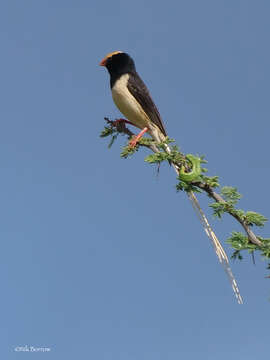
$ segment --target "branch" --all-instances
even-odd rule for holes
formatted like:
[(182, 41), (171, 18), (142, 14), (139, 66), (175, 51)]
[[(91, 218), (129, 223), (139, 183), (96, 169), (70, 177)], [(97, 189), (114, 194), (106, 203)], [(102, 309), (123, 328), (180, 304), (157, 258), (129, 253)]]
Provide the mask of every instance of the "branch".
[[(250, 228), (238, 215), (230, 211), (226, 211), (237, 220), (244, 229), (247, 235), (250, 242), (258, 246), (263, 246), (262, 242), (258, 239)], [(222, 197), (222, 196), (214, 191), (208, 184), (202, 183), (198, 182), (200, 183), (193, 184), (195, 185), (204, 191), (212, 198), (217, 202), (220, 203), (226, 203), (226, 202)]]
[[(228, 209), (225, 211), (232, 216), (238, 221), (245, 231), (247, 235), (250, 242), (260, 247), (264, 245), (256, 236), (250, 228), (248, 224), (236, 213)], [(212, 187), (208, 184), (203, 182), (192, 182), (192, 186), (200, 189), (207, 193), (210, 198), (214, 199), (218, 203), (227, 204), (221, 195), (215, 192)], [(115, 128), (115, 132), (127, 135), (130, 140), (135, 134), (127, 128), (123, 122), (117, 123), (116, 127), (115, 123), (107, 118), (104, 118), (106, 122), (110, 125), (111, 129)], [(154, 143), (144, 143), (142, 142), (137, 145), (146, 147), (150, 149), (155, 153), (159, 153), (160, 151)], [(173, 163), (176, 167), (181, 168), (182, 164), (174, 161)], [(100, 135), (103, 136), (108, 136), (106, 135)]]

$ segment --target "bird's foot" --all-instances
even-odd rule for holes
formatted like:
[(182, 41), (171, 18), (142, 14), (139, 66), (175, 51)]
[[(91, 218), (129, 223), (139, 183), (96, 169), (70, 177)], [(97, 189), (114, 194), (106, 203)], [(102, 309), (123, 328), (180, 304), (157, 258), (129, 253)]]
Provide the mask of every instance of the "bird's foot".
[(116, 120), (112, 122), (112, 125), (117, 127), (118, 125), (123, 124), (127, 124), (125, 123), (132, 125), (133, 125), (133, 123), (125, 119), (121, 118), (120, 119), (116, 119)]
[(129, 143), (129, 147), (132, 148), (136, 147), (137, 144), (140, 139), (144, 134), (145, 133), (149, 130), (148, 129), (146, 126), (140, 133), (132, 138), (132, 139)]

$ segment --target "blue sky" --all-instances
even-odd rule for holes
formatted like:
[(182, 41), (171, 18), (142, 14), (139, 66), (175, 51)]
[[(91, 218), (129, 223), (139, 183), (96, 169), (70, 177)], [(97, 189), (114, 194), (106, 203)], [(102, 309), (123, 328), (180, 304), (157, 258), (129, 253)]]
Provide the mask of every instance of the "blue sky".
[[(2, 1), (0, 8), (1, 68), (1, 122), (0, 145), (1, 181), (0, 231), (1, 235), (0, 269), (1, 277), (1, 359), (23, 358), (25, 353), (13, 351), (16, 346), (50, 347), (50, 353), (32, 355), (49, 359), (142, 360), (171, 359), (252, 359), (256, 356), (269, 356), (269, 330), (270, 288), (264, 262), (257, 255), (255, 267), (248, 255), (242, 263), (231, 264), (245, 302), (243, 306), (237, 305), (228, 282), (185, 194), (175, 192), (175, 177), (172, 169), (164, 165), (157, 180), (154, 168), (144, 163), (147, 151), (141, 151), (129, 160), (119, 159), (123, 138), (108, 151), (106, 141), (99, 138), (104, 116), (114, 118), (120, 116), (111, 99), (108, 73), (97, 65), (105, 54), (114, 50), (128, 51), (135, 60), (138, 71), (147, 84), (162, 115), (169, 135), (176, 139), (183, 152), (205, 154), (208, 160), (209, 174), (220, 176), (222, 185), (236, 186), (243, 195), (240, 205), (243, 209), (258, 211), (269, 217), (269, 200), (267, 183), (270, 175), (269, 162), (269, 61), (269, 2), (241, 0), (143, 1), (20, 1)], [(236, 222), (227, 217), (221, 222), (213, 219), (207, 209), (208, 199), (202, 195), (199, 199), (221, 241), (225, 241), (232, 230), (241, 230)], [(270, 229), (268, 225), (258, 233), (269, 238)]]

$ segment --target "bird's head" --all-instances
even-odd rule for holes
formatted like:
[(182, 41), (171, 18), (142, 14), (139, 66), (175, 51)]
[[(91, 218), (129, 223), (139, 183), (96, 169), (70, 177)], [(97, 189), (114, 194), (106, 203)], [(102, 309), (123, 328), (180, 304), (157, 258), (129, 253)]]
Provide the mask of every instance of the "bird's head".
[(135, 65), (133, 60), (128, 54), (121, 51), (116, 51), (114, 52), (108, 53), (98, 65), (106, 67), (110, 74), (122, 74), (135, 71)]

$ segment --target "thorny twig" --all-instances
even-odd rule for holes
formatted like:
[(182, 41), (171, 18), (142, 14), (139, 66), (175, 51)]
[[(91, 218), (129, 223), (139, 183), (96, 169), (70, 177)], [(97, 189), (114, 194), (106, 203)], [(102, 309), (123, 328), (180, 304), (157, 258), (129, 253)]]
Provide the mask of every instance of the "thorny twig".
[[(262, 243), (256, 236), (250, 228), (238, 215), (231, 212), (232, 211), (226, 211), (237, 220), (244, 229), (247, 235), (250, 242), (258, 246), (262, 246)], [(208, 184), (201, 182), (194, 182), (193, 185), (196, 186), (208, 194), (208, 196), (215, 200), (216, 202), (221, 203), (226, 203), (226, 202), (221, 195), (215, 192), (212, 187), (211, 188)], [(116, 125), (117, 132), (128, 135), (129, 138), (132, 138), (135, 134), (127, 128), (123, 122), (121, 122)], [(159, 151), (156, 147), (157, 146), (152, 145), (140, 144), (140, 146), (143, 146), (151, 149), (155, 153)], [(111, 125), (115, 124), (115, 123), (107, 118), (104, 118), (107, 123)], [(181, 164), (174, 164), (180, 167), (181, 167)]]

